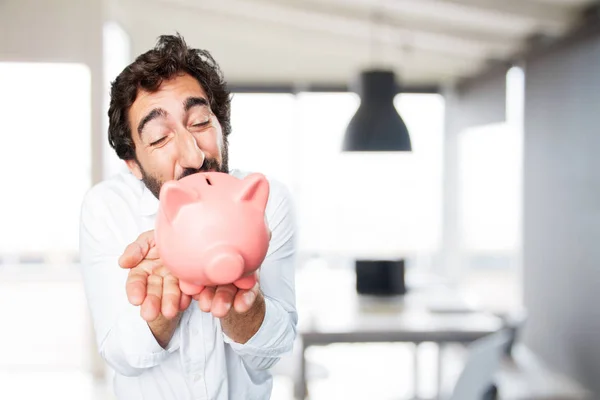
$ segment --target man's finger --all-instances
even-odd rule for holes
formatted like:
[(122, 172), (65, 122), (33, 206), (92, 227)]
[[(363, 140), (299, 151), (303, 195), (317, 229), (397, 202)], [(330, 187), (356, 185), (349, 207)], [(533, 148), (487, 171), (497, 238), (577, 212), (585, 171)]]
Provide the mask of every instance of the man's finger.
[(166, 274), (163, 278), (163, 287), (161, 312), (167, 319), (171, 319), (175, 317), (179, 311), (181, 296), (181, 292), (179, 286), (179, 282), (177, 278), (170, 274)]
[(145, 258), (148, 260), (158, 260), (160, 257), (158, 252), (158, 248), (155, 243), (154, 241), (154, 237), (152, 237), (150, 244), (151, 242), (150, 248)]
[(129, 302), (133, 305), (137, 306), (141, 304), (145, 300), (147, 291), (147, 287), (148, 273), (144, 269), (140, 268), (137, 268), (130, 270), (126, 283), (126, 291)]
[[(119, 259), (119, 265), (123, 268), (132, 268), (138, 265), (142, 260), (148, 256), (151, 249), (154, 248), (154, 231), (152, 230), (143, 233), (132, 243), (127, 246), (124, 252)], [(155, 259), (157, 254), (150, 254), (153, 255)], [(155, 250), (153, 253), (157, 253)]]
[(235, 294), (236, 294), (238, 289), (234, 285), (230, 284), (228, 285), (222, 285), (217, 287), (211, 307), (211, 311), (214, 316), (218, 318), (221, 318), (225, 317), (231, 308), (233, 303)]
[(179, 307), (180, 311), (184, 311), (189, 307), (191, 303), (192, 297), (184, 293), (183, 292), (180, 299), (180, 303)]
[(198, 302), (199, 307), (202, 311), (207, 312), (211, 311), (212, 302), (215, 294), (215, 288), (206, 286), (198, 295), (193, 296)]
[(123, 253), (120, 257), (118, 261), (120, 268), (133, 268), (138, 265), (140, 261), (144, 258), (146, 251), (137, 241), (128, 245)]
[(233, 305), (234, 308), (237, 313), (244, 313), (248, 311), (253, 306), (256, 299), (258, 295), (259, 287), (258, 282), (252, 289), (246, 290), (240, 290), (236, 293)]
[(163, 289), (163, 278), (155, 273), (147, 277), (147, 295), (141, 307), (141, 317), (148, 322), (152, 322), (159, 316), (161, 309), (161, 301)]

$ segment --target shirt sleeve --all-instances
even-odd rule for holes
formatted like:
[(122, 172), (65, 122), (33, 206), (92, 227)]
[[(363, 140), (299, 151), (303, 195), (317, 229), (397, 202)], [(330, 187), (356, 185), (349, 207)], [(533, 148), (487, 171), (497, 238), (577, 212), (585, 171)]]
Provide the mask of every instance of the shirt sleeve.
[(172, 352), (179, 348), (179, 331), (175, 332), (169, 346), (165, 349), (159, 345), (146, 322), (140, 315), (139, 306), (132, 306), (127, 299), (125, 288), (128, 271), (120, 268), (117, 261), (127, 244), (136, 239), (127, 237), (122, 228), (126, 223), (127, 213), (118, 214), (126, 206), (125, 201), (109, 194), (105, 196), (94, 188), (87, 193), (82, 205), (80, 223), (80, 254), (82, 275), (86, 295), (93, 322), (99, 352), (102, 357), (115, 372), (127, 376), (138, 376), (147, 369), (157, 365)]
[(268, 223), (272, 233), (272, 237), (266, 257), (260, 268), (260, 287), (265, 299), (266, 312), (262, 323), (259, 329), (252, 338), (243, 344), (237, 343), (223, 333), (224, 339), (236, 353), (240, 355), (248, 366), (255, 369), (269, 369), (284, 355), (292, 351), (293, 346), (297, 333), (297, 324), (298, 318), (295, 302), (295, 222), (293, 205), (288, 190), (280, 183), (273, 181), (271, 185), (271, 196), (269, 201), (273, 211), (267, 214)]

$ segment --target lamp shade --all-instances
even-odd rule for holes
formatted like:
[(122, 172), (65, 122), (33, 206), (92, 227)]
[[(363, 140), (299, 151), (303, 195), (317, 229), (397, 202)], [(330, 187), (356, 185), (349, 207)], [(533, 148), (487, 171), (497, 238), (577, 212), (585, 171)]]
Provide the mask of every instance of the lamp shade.
[(395, 96), (398, 92), (394, 72), (385, 70), (368, 70), (361, 73), (358, 90), (361, 100), (360, 106), (348, 125), (343, 142), (343, 151), (412, 151), (411, 143), (408, 130), (404, 122), (396, 110), (393, 101)]

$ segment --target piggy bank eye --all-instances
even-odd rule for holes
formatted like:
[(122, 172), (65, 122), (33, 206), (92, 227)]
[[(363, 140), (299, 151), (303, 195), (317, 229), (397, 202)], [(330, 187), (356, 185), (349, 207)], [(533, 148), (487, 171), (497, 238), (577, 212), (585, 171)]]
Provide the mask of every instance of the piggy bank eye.
[(212, 184), (208, 177), (204, 178), (206, 179), (207, 184), (212, 186)]

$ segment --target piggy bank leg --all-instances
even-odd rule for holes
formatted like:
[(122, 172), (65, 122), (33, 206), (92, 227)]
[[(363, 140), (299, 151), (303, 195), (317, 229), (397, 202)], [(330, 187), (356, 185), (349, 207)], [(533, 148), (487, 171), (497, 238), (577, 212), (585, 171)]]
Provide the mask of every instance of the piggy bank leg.
[(234, 285), (240, 289), (251, 289), (256, 284), (257, 280), (256, 272), (248, 276), (239, 279), (234, 282)]
[(196, 285), (191, 283), (182, 281), (180, 279), (179, 283), (180, 289), (184, 294), (189, 294), (187, 295), (193, 296), (201, 292), (204, 287), (204, 286), (200, 285)]

